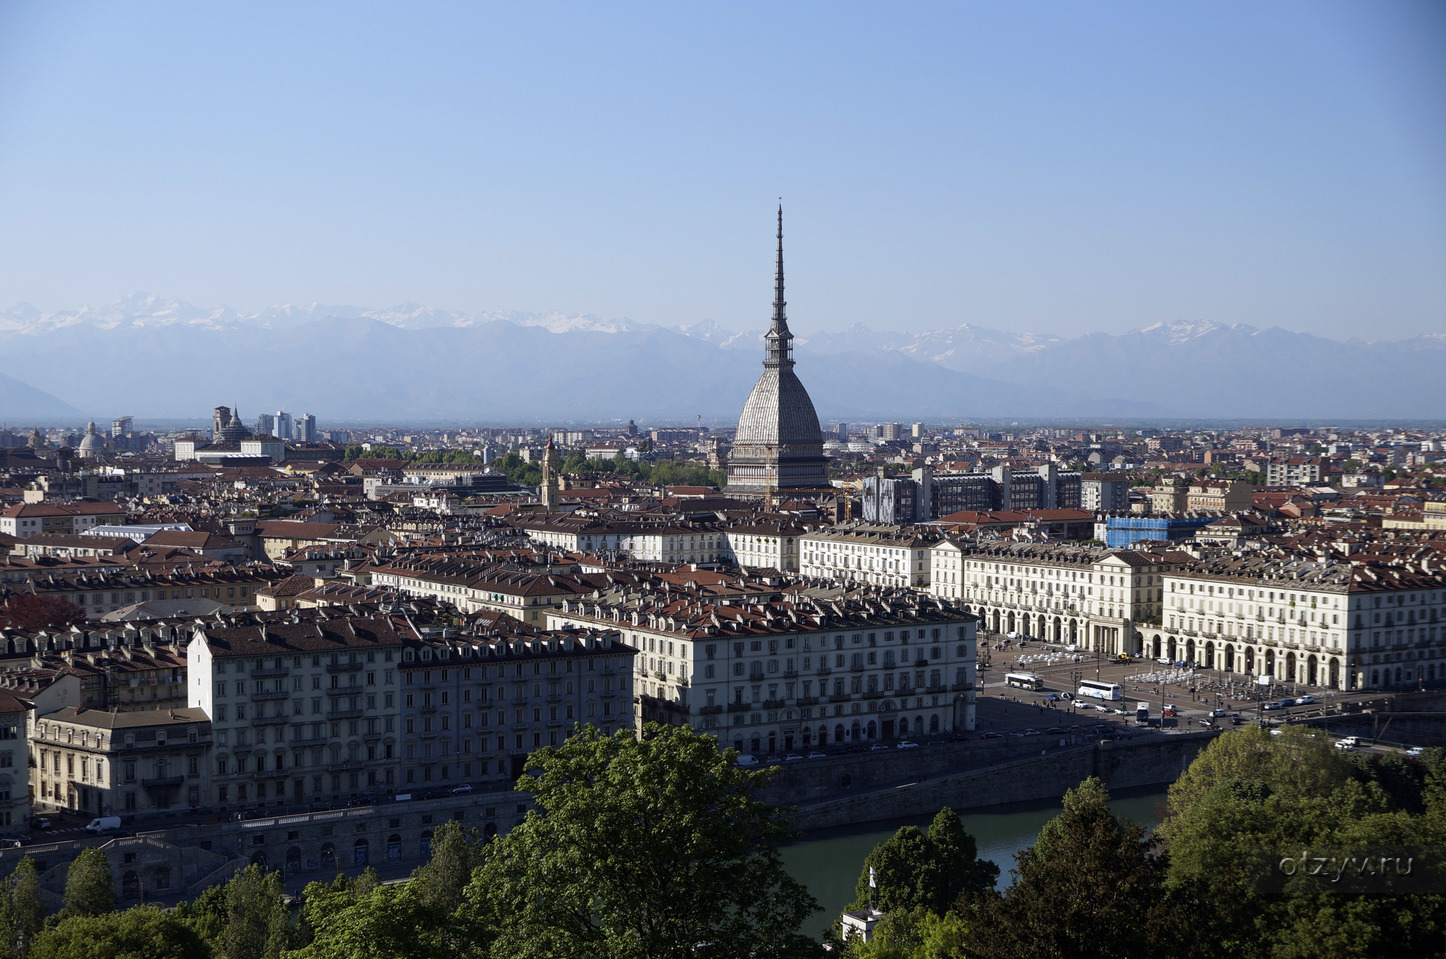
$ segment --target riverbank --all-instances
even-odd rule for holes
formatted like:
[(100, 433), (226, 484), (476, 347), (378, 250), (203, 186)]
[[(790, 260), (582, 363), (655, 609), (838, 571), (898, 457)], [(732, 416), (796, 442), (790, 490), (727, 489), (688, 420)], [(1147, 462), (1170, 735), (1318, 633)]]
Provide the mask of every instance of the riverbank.
[[(835, 785), (822, 800), (799, 805), (793, 819), (794, 827), (809, 833), (828, 828), (931, 816), (946, 805), (958, 812), (1031, 802), (1057, 802), (1064, 792), (1089, 776), (1099, 777), (1111, 791), (1164, 786), (1175, 781), (1199, 753), (1219, 733), (1204, 732), (1041, 748), (1039, 755), (1017, 758), (1018, 752), (986, 764), (975, 760), (966, 769), (939, 759), (917, 769), (917, 777), (864, 790)], [(853, 783), (865, 771), (854, 766), (877, 768), (881, 760), (899, 769), (895, 756), (872, 761), (866, 753), (852, 763), (840, 763), (830, 770), (818, 769), (811, 775), (826, 776), (839, 783)]]

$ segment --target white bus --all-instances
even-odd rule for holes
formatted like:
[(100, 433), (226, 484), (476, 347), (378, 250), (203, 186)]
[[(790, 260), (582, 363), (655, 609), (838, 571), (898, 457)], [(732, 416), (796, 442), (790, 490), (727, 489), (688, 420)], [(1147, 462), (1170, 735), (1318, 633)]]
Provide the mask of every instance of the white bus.
[(1077, 696), (1113, 701), (1118, 701), (1122, 699), (1122, 690), (1120, 685), (1096, 681), (1082, 680), (1077, 691)]
[(1034, 690), (1041, 689), (1043, 685), (1041, 680), (1037, 675), (1026, 673), (1006, 673), (1005, 680), (1008, 686)]

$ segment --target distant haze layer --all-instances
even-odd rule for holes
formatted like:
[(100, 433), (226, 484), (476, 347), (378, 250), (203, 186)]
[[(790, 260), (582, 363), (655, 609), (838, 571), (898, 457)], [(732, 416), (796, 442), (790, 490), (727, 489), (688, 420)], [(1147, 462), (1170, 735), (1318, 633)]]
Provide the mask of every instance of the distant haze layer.
[[(469, 314), (412, 305), (383, 310), (313, 305), (243, 313), (136, 294), (103, 308), (47, 313), (22, 305), (0, 312), (0, 417), (8, 424), (124, 414), (157, 418), (203, 418), (215, 404), (237, 404), (246, 417), (274, 409), (307, 410), (331, 422), (486, 423), (628, 418), (656, 421), (726, 420), (737, 414), (759, 370), (762, 331), (729, 331), (709, 322), (670, 328), (586, 315), (499, 313)], [(967, 325), (924, 332), (880, 332), (862, 326), (810, 335), (806, 321), (796, 322), (798, 370), (824, 422), (890, 419), (944, 422), (1003, 417), (1438, 419), (1446, 416), (1446, 397), (1439, 388), (1446, 334), (1396, 341), (1336, 341), (1309, 334), (1236, 325), (1164, 323), (1122, 334), (1091, 333), (1070, 338), (1007, 332)]]

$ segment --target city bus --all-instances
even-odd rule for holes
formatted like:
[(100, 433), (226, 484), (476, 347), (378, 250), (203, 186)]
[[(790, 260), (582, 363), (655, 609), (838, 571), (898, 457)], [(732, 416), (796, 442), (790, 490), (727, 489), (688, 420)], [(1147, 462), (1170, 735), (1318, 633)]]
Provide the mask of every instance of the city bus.
[(1120, 685), (1096, 681), (1082, 680), (1077, 691), (1077, 696), (1113, 701), (1118, 701), (1122, 699), (1122, 690)]
[(1005, 677), (1006, 684), (1009, 686), (1033, 690), (1038, 690), (1042, 688), (1043, 684), (1039, 677), (1033, 674), (1025, 673), (1008, 673)]

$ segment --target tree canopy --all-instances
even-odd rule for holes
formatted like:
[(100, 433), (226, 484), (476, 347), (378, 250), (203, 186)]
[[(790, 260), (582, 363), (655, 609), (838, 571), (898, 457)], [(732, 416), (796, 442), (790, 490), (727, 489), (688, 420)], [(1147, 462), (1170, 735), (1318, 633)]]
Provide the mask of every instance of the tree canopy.
[(138, 906), (119, 912), (113, 911), (92, 915), (75, 914), (65, 917), (39, 934), (29, 954), (30, 959), (210, 959), (211, 952), (195, 931), (182, 921), (153, 906)]
[(876, 886), (871, 897), (877, 907), (886, 912), (919, 909), (938, 915), (946, 914), (962, 896), (973, 896), (992, 888), (1000, 870), (992, 861), (977, 858), (977, 841), (964, 828), (959, 816), (947, 807), (938, 812), (926, 833), (913, 826), (902, 827), (888, 840), (876, 846), (866, 859), (856, 886), (856, 899), (850, 908), (860, 908), (870, 903), (870, 868), (874, 871)]
[(99, 848), (91, 847), (82, 850), (72, 861), (67, 872), (64, 894), (64, 913), (68, 916), (96, 916), (112, 912), (115, 908), (116, 898), (113, 877), (109, 860)]
[(624, 730), (609, 738), (593, 727), (582, 727), (562, 746), (533, 753), (518, 788), (533, 795), (538, 808), (518, 826), (492, 842), (466, 893), (471, 910), (492, 931), (492, 955), (514, 957), (585, 956), (648, 959), (697, 955), (705, 943), (707, 956), (729, 959), (809, 956), (819, 947), (796, 930), (818, 905), (784, 870), (776, 846), (790, 835), (784, 812), (758, 801), (753, 794), (770, 774), (736, 767), (732, 751), (720, 751), (716, 740), (685, 727), (647, 725), (640, 739)]

